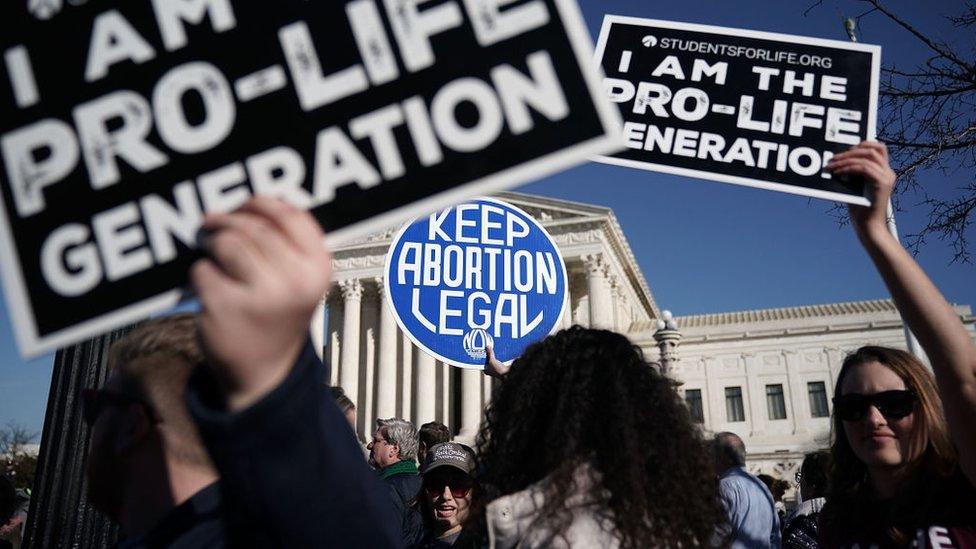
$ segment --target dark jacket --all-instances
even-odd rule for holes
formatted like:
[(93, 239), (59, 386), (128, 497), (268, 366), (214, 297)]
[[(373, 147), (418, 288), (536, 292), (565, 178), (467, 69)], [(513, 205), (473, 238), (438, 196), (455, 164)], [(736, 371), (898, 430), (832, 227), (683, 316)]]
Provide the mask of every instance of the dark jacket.
[(401, 545), (399, 533), (387, 519), (393, 511), (385, 488), (368, 467), (347, 421), (324, 389), (321, 380), (328, 378), (311, 345), (307, 343), (291, 372), (281, 384), (259, 402), (238, 413), (228, 413), (212, 377), (206, 369), (196, 372), (189, 383), (187, 403), (220, 476), (225, 544), (231, 547), (397, 547)]
[(122, 541), (117, 545), (118, 549), (136, 549), (164, 547), (172, 549), (188, 549), (202, 547), (217, 549), (223, 549), (226, 543), (218, 482), (214, 483), (201, 490), (189, 499), (173, 509), (147, 534)]
[(425, 532), (422, 518), (418, 509), (417, 501), (422, 485), (422, 478), (416, 471), (416, 466), (412, 467), (412, 472), (392, 472), (391, 469), (406, 462), (401, 462), (381, 471), (380, 475), (389, 487), (391, 500), (394, 508), (394, 516), (392, 523), (401, 525), (401, 538), (405, 546), (410, 546), (419, 542), (423, 537)]
[(815, 549), (819, 547), (818, 520), (818, 514), (812, 514), (810, 515), (801, 515), (796, 517), (789, 522), (784, 533), (782, 545), (783, 549)]

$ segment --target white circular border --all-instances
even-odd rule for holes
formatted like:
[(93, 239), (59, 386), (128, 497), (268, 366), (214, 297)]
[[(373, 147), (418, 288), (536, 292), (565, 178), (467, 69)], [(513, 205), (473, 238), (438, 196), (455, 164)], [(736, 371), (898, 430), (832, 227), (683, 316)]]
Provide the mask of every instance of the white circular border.
[[(404, 233), (413, 223), (426, 216), (419, 216), (408, 221), (399, 230), (391, 242), (384, 264), (384, 280), (386, 299), (388, 305), (400, 329), (410, 339), (412, 343), (427, 354), (444, 363), (452, 366), (466, 369), (483, 370), (484, 366), (477, 366), (469, 364), (460, 363), (442, 356), (428, 348), (416, 338), (412, 332), (405, 327), (393, 302), (389, 281), (389, 272), (393, 251)], [(545, 228), (531, 215), (514, 205), (504, 201), (488, 197), (478, 197), (452, 206), (447, 209), (455, 209), (462, 205), (477, 201), (483, 201), (498, 204), (511, 209), (523, 215), (539, 229), (556, 251), (564, 282), (564, 289), (557, 321), (546, 337), (556, 332), (560, 326), (558, 321), (565, 313), (567, 298), (569, 290), (569, 281), (564, 260), (559, 247)], [(514, 359), (502, 363), (507, 365), (512, 363)]]

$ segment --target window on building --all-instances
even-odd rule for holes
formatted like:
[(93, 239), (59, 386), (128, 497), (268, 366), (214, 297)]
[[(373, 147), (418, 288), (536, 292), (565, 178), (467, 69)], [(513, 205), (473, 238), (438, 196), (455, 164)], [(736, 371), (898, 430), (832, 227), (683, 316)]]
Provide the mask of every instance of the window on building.
[(741, 387), (725, 387), (727, 422), (740, 422), (745, 421), (742, 392)]
[(771, 384), (766, 386), (767, 408), (769, 420), (776, 420), (787, 419), (784, 394), (782, 384)]
[(698, 423), (704, 423), (702, 396), (700, 389), (687, 389), (685, 392), (685, 401), (693, 420)]
[(825, 383), (821, 382), (808, 382), (808, 394), (811, 413), (811, 416), (815, 418), (829, 417), (829, 411)]

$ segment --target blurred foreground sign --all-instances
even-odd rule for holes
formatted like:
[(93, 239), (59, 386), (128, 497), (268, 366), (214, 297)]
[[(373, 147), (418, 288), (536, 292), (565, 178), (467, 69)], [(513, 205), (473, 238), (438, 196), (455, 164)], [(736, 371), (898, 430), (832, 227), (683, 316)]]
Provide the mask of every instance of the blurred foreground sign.
[(0, 257), (7, 300), (22, 353), (30, 355), (50, 350), (175, 305), (192, 259), (195, 234), (205, 212), (233, 210), (254, 193), (273, 195), (312, 211), (337, 243), (476, 195), (503, 189), (619, 148), (619, 116), (601, 91), (586, 30), (573, 0), (452, 0), (436, 3), (413, 0), (356, 0), (349, 2), (190, 0), (87, 1), (17, 0), (0, 6), (0, 154)]
[(880, 46), (710, 26), (606, 15), (597, 46), (597, 57), (605, 72), (604, 88), (612, 101), (618, 104), (624, 119), (625, 151), (598, 159), (602, 162), (866, 205), (862, 182), (834, 180), (822, 169), (832, 155), (875, 135)]
[(388, 302), (400, 327), (421, 349), (437, 359), (455, 366), (481, 369), (485, 363), (486, 347), (491, 346), (498, 360), (507, 363), (520, 356), (526, 347), (550, 334), (559, 323), (567, 298), (567, 282), (565, 264), (551, 236), (534, 218), (515, 206), (494, 199), (479, 199), (423, 217), (404, 227), (394, 239), (387, 257), (385, 272)]

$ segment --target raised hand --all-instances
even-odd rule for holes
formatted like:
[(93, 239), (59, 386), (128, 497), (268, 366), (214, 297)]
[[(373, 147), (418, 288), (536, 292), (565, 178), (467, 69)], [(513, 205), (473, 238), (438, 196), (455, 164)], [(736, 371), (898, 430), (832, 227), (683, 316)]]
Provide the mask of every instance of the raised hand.
[(331, 257), (324, 245), (322, 231), (311, 215), (276, 199), (257, 196), (233, 213), (207, 215), (203, 225), (208, 234), (203, 245), (211, 257), (195, 262), (190, 271), (191, 281), (198, 293), (203, 309), (199, 326), (215, 374), (223, 387), (230, 410), (240, 410), (255, 402), (279, 384), (288, 374), (307, 338), (310, 319), (317, 303), (331, 283)]
[(896, 174), (890, 167), (888, 151), (885, 145), (877, 142), (865, 141), (845, 152), (835, 155), (828, 163), (826, 167), (835, 176), (862, 177), (873, 205), (869, 207), (851, 205), (849, 209), (852, 221), (858, 232), (863, 238), (867, 231), (887, 231), (888, 203), (895, 186)]
[(493, 350), (490, 346), (486, 348), (486, 358), (484, 372), (487, 375), (501, 379), (507, 374), (510, 368), (510, 365), (506, 365), (497, 360), (493, 353)]

